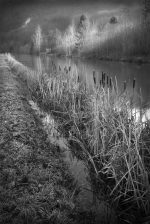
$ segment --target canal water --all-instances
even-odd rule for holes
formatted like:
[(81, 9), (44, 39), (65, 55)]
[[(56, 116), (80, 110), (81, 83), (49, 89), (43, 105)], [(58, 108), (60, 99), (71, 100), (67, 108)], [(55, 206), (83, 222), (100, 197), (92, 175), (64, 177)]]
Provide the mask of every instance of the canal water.
[(68, 58), (64, 57), (59, 57), (43, 55), (39, 57), (38, 56), (24, 55), (15, 55), (16, 59), (17, 59), (25, 65), (31, 68), (40, 72), (50, 73), (53, 69), (54, 64), (59, 71), (60, 67), (62, 69), (71, 67), (72, 72), (78, 74), (81, 80), (87, 81), (86, 82), (89, 87), (94, 86), (93, 75), (93, 71), (95, 71), (96, 77), (96, 82), (99, 83), (102, 76), (102, 72), (109, 76), (114, 81), (116, 76), (118, 88), (123, 90), (124, 82), (126, 82), (128, 91), (133, 92), (133, 80), (135, 80), (135, 95), (140, 93), (142, 101), (142, 107), (149, 107), (150, 97), (150, 64), (141, 64), (122, 62), (102, 61), (98, 60), (73, 58), (73, 59)]

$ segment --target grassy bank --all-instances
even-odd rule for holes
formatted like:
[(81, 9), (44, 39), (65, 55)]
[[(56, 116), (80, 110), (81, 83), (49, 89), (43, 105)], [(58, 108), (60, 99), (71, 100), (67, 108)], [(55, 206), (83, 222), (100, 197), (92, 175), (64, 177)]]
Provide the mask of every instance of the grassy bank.
[[(0, 224), (21, 223), (58, 223), (93, 223), (88, 221), (76, 205), (74, 199), (75, 188), (72, 177), (69, 172), (67, 167), (62, 158), (61, 150), (50, 142), (48, 137), (39, 118), (32, 109), (28, 102), (31, 98), (31, 93), (27, 87), (25, 71), (22, 65), (22, 73), (18, 73), (14, 71), (13, 67), (16, 67), (17, 62), (12, 66), (10, 66), (12, 60), (7, 55), (0, 55), (0, 62), (1, 63), (0, 74), (0, 156)], [(35, 78), (37, 82), (37, 77), (29, 76), (35, 88), (36, 86), (34, 78)], [(37, 92), (33, 87), (32, 91)]]
[[(94, 91), (89, 91), (85, 83), (80, 83), (77, 75), (72, 72), (71, 67), (63, 69), (59, 67), (59, 71), (55, 65), (51, 74), (42, 74), (36, 73), (24, 66), (9, 55), (7, 57), (8, 63), (12, 70), (26, 80), (27, 85), (30, 90), (31, 97), (39, 106), (43, 110), (52, 114), (58, 124), (59, 131), (67, 138), (75, 153), (87, 163), (91, 174), (91, 182), (94, 190), (100, 199), (100, 201), (104, 201), (109, 203), (109, 208), (114, 207), (121, 223), (129, 222), (134, 223), (148, 216), (150, 203), (149, 198), (149, 120), (143, 123), (142, 119), (136, 120), (133, 108), (134, 103), (134, 99), (133, 95), (129, 95), (124, 84), (124, 88), (121, 93), (117, 87), (117, 79), (115, 83), (104, 73), (98, 86), (93, 73), (93, 79), (95, 86)], [(133, 84), (133, 93), (136, 84), (134, 79)]]

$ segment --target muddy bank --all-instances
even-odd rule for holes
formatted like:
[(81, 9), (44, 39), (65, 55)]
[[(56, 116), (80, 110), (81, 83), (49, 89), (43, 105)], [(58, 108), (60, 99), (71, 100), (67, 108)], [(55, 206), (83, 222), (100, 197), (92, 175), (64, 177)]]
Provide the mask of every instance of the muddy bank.
[(35, 113), (28, 102), (30, 99), (30, 94), (26, 86), (25, 82), (13, 73), (8, 65), (5, 55), (0, 55), (0, 136), (0, 215), (0, 223), (48, 223), (88, 223), (77, 214), (77, 209), (73, 200), (74, 192), (73, 180), (69, 173), (67, 168), (62, 159), (60, 149), (52, 144), (49, 140), (47, 135), (43, 130), (42, 123)]

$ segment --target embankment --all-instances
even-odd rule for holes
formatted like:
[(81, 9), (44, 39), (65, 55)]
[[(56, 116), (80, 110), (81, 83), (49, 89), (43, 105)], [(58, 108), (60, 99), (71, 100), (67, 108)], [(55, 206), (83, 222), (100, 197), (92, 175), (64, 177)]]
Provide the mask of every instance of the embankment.
[(32, 224), (41, 223), (76, 223), (73, 215), (75, 206), (72, 199), (73, 185), (72, 178), (69, 173), (66, 166), (63, 162), (59, 148), (50, 143), (46, 134), (43, 130), (42, 124), (40, 120), (32, 109), (28, 101), (30, 98), (30, 94), (24, 81), (19, 78), (16, 74), (12, 72), (7, 62), (7, 59), (5, 55), (0, 55), (0, 223), (12, 223), (17, 224), (28, 223)]

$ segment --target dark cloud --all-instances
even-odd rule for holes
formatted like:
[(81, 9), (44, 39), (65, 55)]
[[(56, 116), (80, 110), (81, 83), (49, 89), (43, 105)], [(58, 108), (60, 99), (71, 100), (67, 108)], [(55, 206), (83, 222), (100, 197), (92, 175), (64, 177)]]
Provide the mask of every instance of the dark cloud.
[(69, 3), (67, 4), (76, 3), (76, 4), (83, 3), (92, 3), (97, 2), (101, 3), (122, 4), (129, 4), (142, 2), (142, 0), (0, 0), (0, 3), (4, 5), (16, 4), (20, 4), (37, 3), (43, 3), (62, 4)]

